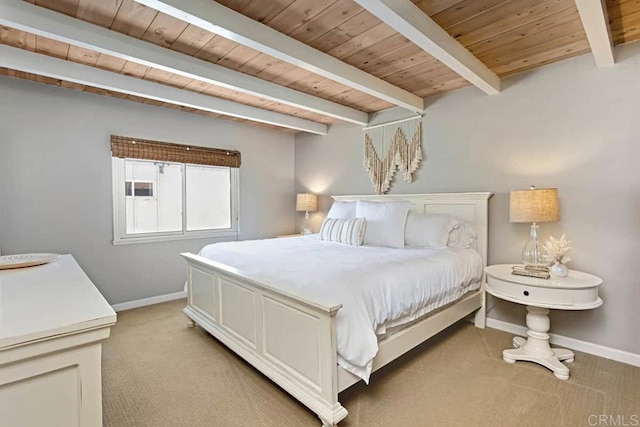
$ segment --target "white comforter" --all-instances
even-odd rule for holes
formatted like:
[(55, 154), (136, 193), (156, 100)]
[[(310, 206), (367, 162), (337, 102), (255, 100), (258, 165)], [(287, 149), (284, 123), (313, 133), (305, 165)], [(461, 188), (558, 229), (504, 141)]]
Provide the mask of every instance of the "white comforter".
[(468, 291), (479, 287), (483, 269), (480, 255), (473, 249), (452, 248), (438, 249), (397, 249), (347, 245), (320, 240), (315, 236), (208, 244), (198, 255), (241, 269), (250, 278), (277, 286), (285, 290), (294, 290), (311, 298), (344, 304), (336, 315), (338, 360), (341, 366), (368, 383), (373, 360), (378, 350), (377, 334), (385, 333), (386, 328), (406, 323), (459, 298)]

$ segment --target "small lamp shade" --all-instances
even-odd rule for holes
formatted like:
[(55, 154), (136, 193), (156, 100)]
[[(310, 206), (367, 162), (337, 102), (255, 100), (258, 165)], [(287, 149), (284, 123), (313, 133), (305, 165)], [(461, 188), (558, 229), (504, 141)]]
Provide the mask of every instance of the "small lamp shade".
[(301, 193), (297, 194), (296, 203), (296, 211), (312, 212), (317, 210), (317, 195), (308, 193)]
[(510, 196), (510, 222), (517, 223), (525, 223), (548, 222), (560, 220), (559, 209), (558, 194), (556, 188), (536, 189), (532, 186), (530, 190), (511, 191)]

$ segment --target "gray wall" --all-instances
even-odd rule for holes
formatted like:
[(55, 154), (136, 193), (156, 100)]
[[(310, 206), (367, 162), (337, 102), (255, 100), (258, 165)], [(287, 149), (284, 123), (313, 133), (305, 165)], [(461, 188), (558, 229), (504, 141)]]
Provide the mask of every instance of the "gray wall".
[(195, 240), (113, 246), (110, 134), (241, 150), (243, 163), (240, 172), (240, 226), (242, 239), (269, 237), (292, 232), (295, 220), (294, 171), (294, 139), (292, 134), (219, 120), (172, 110), (4, 77), (0, 77), (0, 249), (3, 254), (30, 252), (72, 253), (109, 302), (113, 304), (180, 291), (185, 281), (185, 265), (178, 253), (197, 250), (213, 240)]
[[(640, 311), (637, 306), (640, 299), (640, 174), (638, 170), (640, 155), (640, 43), (618, 48), (618, 65), (608, 69), (597, 69), (591, 56), (587, 55), (503, 80), (503, 93), (491, 97), (474, 88), (468, 88), (431, 100), (423, 124), (423, 145), (425, 158), (412, 184), (402, 183), (397, 173), (390, 193), (489, 191), (496, 193), (490, 203), (489, 263), (516, 263), (529, 231), (527, 224), (510, 224), (508, 218), (509, 190), (526, 189), (530, 185), (558, 188), (561, 205), (561, 222), (541, 224), (541, 236), (566, 234), (573, 242), (570, 267), (600, 275), (605, 282), (600, 291), (605, 304), (599, 309), (583, 312), (552, 312), (552, 332), (640, 354)], [(320, 200), (320, 210), (327, 212), (330, 194), (372, 194), (372, 187), (362, 166), (364, 134), (356, 125), (337, 125), (326, 136), (296, 135), (296, 190), (316, 192), (325, 195)], [(524, 325), (524, 307), (499, 301), (489, 316)], [(314, 227), (319, 228), (323, 215), (322, 211), (312, 216)]]

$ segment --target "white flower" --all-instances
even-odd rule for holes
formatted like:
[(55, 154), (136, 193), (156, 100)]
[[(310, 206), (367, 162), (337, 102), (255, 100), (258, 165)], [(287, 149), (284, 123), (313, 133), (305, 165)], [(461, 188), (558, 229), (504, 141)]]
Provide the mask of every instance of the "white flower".
[(543, 250), (547, 253), (544, 257), (546, 260), (554, 263), (558, 263), (565, 264), (571, 261), (571, 259), (565, 255), (572, 248), (570, 247), (571, 241), (566, 240), (566, 235), (563, 234), (559, 240), (550, 235), (548, 242), (547, 240), (543, 245)]

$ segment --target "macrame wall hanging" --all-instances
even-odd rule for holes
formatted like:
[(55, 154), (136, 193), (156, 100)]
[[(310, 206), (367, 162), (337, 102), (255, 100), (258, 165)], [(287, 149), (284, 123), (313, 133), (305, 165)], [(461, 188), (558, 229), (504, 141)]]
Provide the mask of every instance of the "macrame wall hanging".
[[(376, 194), (383, 194), (387, 192), (397, 169), (402, 170), (404, 182), (412, 182), (414, 173), (418, 168), (422, 159), (421, 117), (416, 117), (415, 119), (373, 128), (365, 131), (365, 146), (364, 167), (368, 172)], [(379, 147), (384, 157), (381, 160), (375, 147)]]

